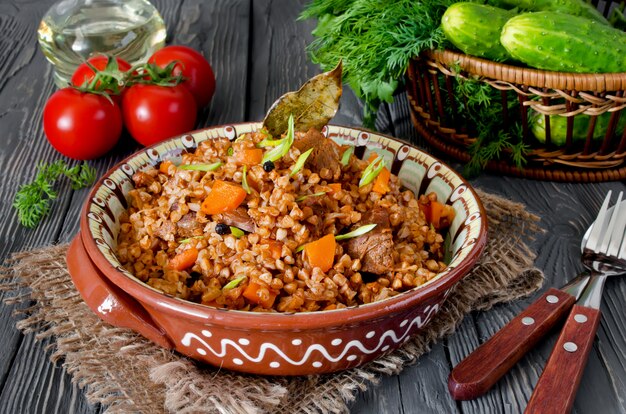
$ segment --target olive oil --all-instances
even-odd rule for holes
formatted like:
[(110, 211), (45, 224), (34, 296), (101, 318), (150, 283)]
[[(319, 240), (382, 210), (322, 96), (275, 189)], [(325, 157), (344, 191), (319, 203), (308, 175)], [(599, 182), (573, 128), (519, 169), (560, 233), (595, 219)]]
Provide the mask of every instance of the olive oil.
[(54, 78), (57, 86), (62, 87), (67, 85), (76, 67), (93, 55), (104, 53), (122, 58), (132, 64), (145, 62), (152, 53), (164, 45), (166, 36), (166, 30), (164, 22), (158, 11), (146, 0), (63, 0), (53, 5), (41, 21), (38, 32), (38, 38), (42, 51), (50, 63), (54, 64)]

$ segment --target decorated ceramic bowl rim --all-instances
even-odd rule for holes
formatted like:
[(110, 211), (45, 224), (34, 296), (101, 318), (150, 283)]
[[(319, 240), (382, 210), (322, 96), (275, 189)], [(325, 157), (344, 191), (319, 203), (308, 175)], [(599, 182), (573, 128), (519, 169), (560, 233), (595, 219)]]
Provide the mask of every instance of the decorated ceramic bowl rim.
[(90, 231), (88, 220), (89, 209), (98, 190), (111, 175), (132, 159), (155, 148), (185, 136), (222, 128), (242, 126), (260, 126), (261, 122), (241, 122), (204, 128), (189, 132), (141, 149), (130, 155), (109, 169), (93, 186), (84, 204), (80, 218), (81, 238), (86, 250), (94, 265), (112, 282), (140, 302), (156, 307), (161, 311), (172, 314), (183, 314), (187, 317), (202, 322), (220, 320), (227, 321), (232, 327), (245, 329), (251, 327), (292, 330), (296, 326), (304, 329), (319, 328), (354, 323), (379, 318), (402, 310), (433, 297), (443, 290), (445, 297), (449, 294), (454, 284), (466, 274), (479, 258), (486, 244), (487, 236), (487, 222), (483, 205), (475, 191), (469, 183), (446, 164), (427, 153), (408, 143), (388, 135), (356, 127), (348, 127), (332, 124), (327, 127), (358, 131), (393, 141), (420, 153), (429, 161), (429, 166), (436, 162), (446, 169), (470, 191), (479, 210), (480, 229), (478, 236), (470, 250), (465, 253), (458, 266), (417, 287), (380, 301), (333, 310), (291, 313), (269, 312), (255, 312), (215, 308), (189, 301), (166, 294), (150, 286), (129, 274), (122, 273), (104, 256)]

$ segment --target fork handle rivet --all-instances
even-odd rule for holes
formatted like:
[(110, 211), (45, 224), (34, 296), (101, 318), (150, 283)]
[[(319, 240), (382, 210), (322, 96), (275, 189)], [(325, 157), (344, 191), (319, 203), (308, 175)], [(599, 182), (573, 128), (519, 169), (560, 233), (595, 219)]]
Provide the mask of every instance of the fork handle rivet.
[(577, 314), (574, 316), (574, 320), (579, 323), (584, 323), (589, 319), (583, 314)]
[(523, 324), (528, 326), (534, 324), (535, 322), (535, 320), (531, 317), (525, 317), (521, 319)]
[(546, 300), (547, 302), (552, 304), (557, 303), (559, 302), (559, 298), (557, 296), (553, 295), (548, 295), (546, 298)]
[(564, 343), (563, 347), (567, 352), (571, 352), (572, 353), (577, 351), (578, 347), (575, 343), (571, 342), (568, 342)]

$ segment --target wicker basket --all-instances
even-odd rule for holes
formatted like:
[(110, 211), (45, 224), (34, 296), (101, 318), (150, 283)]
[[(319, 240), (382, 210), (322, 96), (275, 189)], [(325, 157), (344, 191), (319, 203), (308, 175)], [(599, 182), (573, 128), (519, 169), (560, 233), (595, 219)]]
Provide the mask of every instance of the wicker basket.
[[(620, 116), (626, 118), (626, 73), (600, 74), (580, 74), (553, 72), (526, 68), (497, 63), (446, 50), (442, 51), (429, 51), (412, 60), (408, 72), (408, 92), (413, 122), (418, 131), (435, 148), (465, 163), (470, 159), (468, 147), (477, 140), (466, 127), (461, 127), (451, 119), (449, 107), (456, 104), (451, 91), (455, 76), (470, 77), (478, 79), (501, 91), (502, 118), (506, 120), (515, 115), (521, 124), (523, 142), (531, 148), (525, 168), (519, 170), (505, 154), (500, 160), (489, 162), (486, 168), (492, 171), (531, 178), (559, 181), (584, 182), (619, 180), (626, 178), (626, 130), (618, 135), (616, 128)], [(566, 144), (559, 147), (552, 145), (548, 116), (557, 114), (568, 118)], [(544, 115), (546, 142), (542, 144), (531, 134), (529, 123), (529, 107)], [(611, 113), (607, 132), (602, 140), (592, 139), (597, 116), (606, 112)], [(591, 116), (586, 136), (573, 140), (573, 120), (584, 115)], [(519, 114), (509, 114), (507, 102), (511, 99), (519, 100)]]

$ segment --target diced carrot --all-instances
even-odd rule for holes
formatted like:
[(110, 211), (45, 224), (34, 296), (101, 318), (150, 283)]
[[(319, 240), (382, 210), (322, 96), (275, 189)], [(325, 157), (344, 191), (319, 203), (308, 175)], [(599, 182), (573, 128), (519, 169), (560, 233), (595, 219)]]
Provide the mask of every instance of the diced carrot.
[(280, 259), (282, 252), (283, 243), (279, 241), (270, 239), (262, 239), (260, 244), (268, 244), (270, 253), (271, 253), (273, 259)]
[(374, 152), (370, 153), (370, 154), (368, 158), (368, 162), (371, 163), (378, 157), (378, 154)]
[(245, 190), (240, 186), (236, 184), (220, 180), (216, 180), (211, 191), (203, 201), (200, 210), (206, 214), (217, 214), (234, 210), (243, 202), (247, 194)]
[(198, 255), (198, 251), (195, 247), (191, 247), (181, 252), (172, 258), (169, 262), (169, 267), (175, 270), (181, 271), (186, 269), (192, 266), (196, 262)]
[(263, 156), (263, 150), (260, 148), (241, 148), (234, 152), (236, 162), (242, 165), (246, 165), (250, 166), (260, 164), (262, 160)]
[(305, 254), (309, 263), (313, 267), (319, 267), (322, 271), (326, 272), (333, 266), (336, 241), (334, 235), (328, 234), (317, 240), (306, 244), (304, 248)]
[(167, 160), (160, 163), (159, 170), (162, 174), (168, 174), (169, 167), (174, 164), (171, 161)]
[(242, 295), (251, 302), (262, 306), (265, 308), (271, 308), (277, 296), (277, 294), (268, 287), (260, 284), (254, 281), (250, 281), (250, 282), (243, 292)]
[(386, 194), (390, 189), (389, 184), (391, 173), (387, 168), (383, 168), (376, 178), (373, 186), (371, 190), (380, 194)]
[(341, 185), (341, 183), (330, 183), (332, 184), (328, 184), (328, 186), (330, 189), (330, 194), (334, 194), (340, 192), (342, 188)]
[(430, 223), (437, 229), (439, 228), (440, 224), (440, 220), (442, 216), (442, 213), (444, 209), (444, 204), (441, 203), (437, 201), (431, 201), (430, 204), (431, 213), (430, 216)]

